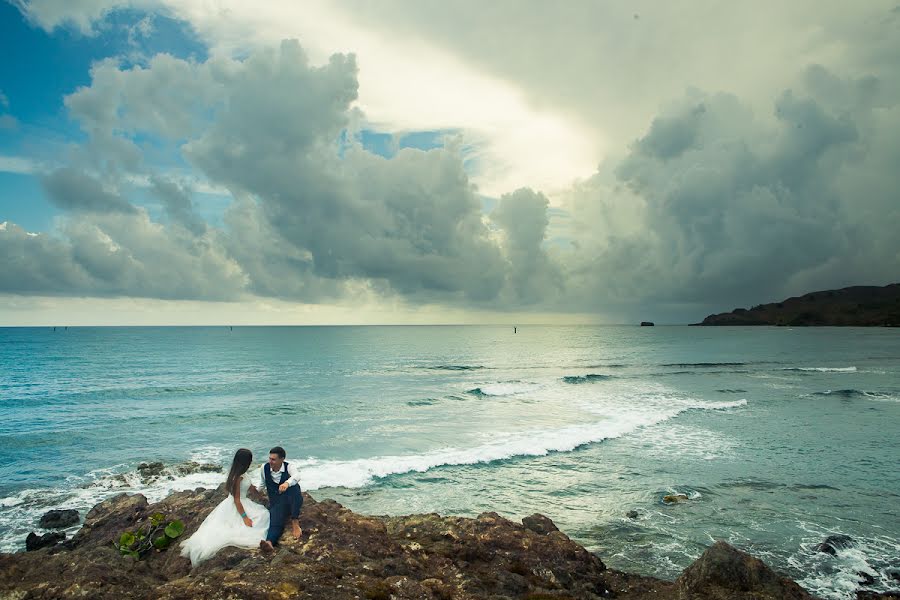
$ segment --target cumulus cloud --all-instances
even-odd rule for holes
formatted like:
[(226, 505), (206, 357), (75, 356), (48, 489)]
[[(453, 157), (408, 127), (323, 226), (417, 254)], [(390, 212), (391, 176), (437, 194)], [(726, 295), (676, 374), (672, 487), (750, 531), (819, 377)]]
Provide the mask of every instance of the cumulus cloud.
[(56, 170), (43, 178), (43, 183), (49, 199), (60, 208), (70, 211), (86, 212), (136, 213), (136, 209), (128, 200), (117, 194), (104, 188), (98, 180), (80, 171), (68, 167)]
[[(50, 199), (68, 214), (56, 235), (30, 235), (11, 224), (0, 231), (0, 241), (17, 266), (0, 281), (0, 289), (17, 293), (124, 295), (164, 298), (232, 298), (245, 294), (308, 302), (327, 302), (361, 293), (462, 307), (611, 313), (632, 319), (652, 311), (679, 320), (815, 289), (896, 281), (900, 252), (893, 227), (900, 218), (896, 189), (900, 189), (900, 86), (890, 59), (900, 37), (871, 35), (895, 24), (846, 22), (844, 8), (824, 11), (821, 27), (829, 40), (778, 37), (757, 56), (739, 44), (735, 73), (722, 70), (723, 53), (686, 62), (719, 72), (718, 78), (694, 69), (674, 75), (659, 57), (653, 73), (624, 68), (618, 60), (634, 65), (644, 38), (660, 58), (677, 47), (652, 36), (615, 38), (623, 53), (577, 32), (595, 27), (593, 17), (622, 17), (594, 3), (574, 4), (552, 18), (537, 9), (511, 31), (531, 28), (523, 47), (549, 49), (547, 55), (510, 52), (517, 35), (499, 32), (510, 47), (492, 48), (483, 61), (491, 70), (521, 81), (536, 103), (560, 102), (604, 132), (610, 119), (622, 121), (608, 129), (620, 143), (593, 175), (553, 197), (526, 187), (501, 196), (486, 216), (457, 145), (427, 151), (404, 149), (387, 159), (367, 152), (353, 140), (359, 84), (356, 56), (339, 54), (314, 65), (296, 41), (259, 49), (240, 59), (216, 53), (204, 63), (160, 55), (128, 69), (112, 59), (93, 66), (90, 84), (66, 97), (66, 107), (88, 136), (72, 164), (43, 178)], [(220, 228), (197, 217), (191, 186), (150, 166), (146, 140), (233, 197)], [(454, 49), (465, 39), (476, 49), (496, 39), (450, 25), (452, 18), (424, 29)], [(700, 28), (664, 8), (649, 9), (628, 25), (660, 31), (669, 15), (684, 40)], [(152, 221), (125, 184), (142, 177), (165, 211), (164, 224)], [(417, 6), (395, 26), (401, 28), (446, 8), (432, 3)], [(744, 9), (712, 15), (736, 36)], [(351, 2), (365, 21), (380, 22), (364, 5)], [(500, 18), (502, 3), (486, 9), (487, 23)], [(798, 50), (791, 64), (776, 64), (775, 57)], [(796, 23), (801, 13), (785, 7), (785, 23)], [(747, 27), (758, 33), (766, 25), (754, 16)], [(555, 24), (577, 21), (578, 27), (566, 32)], [(568, 59), (559, 54), (567, 48), (581, 49)], [(772, 76), (754, 72), (774, 64)], [(866, 7), (864, 17), (884, 7)], [(532, 150), (552, 155), (552, 146)]]
[[(606, 165), (593, 179), (572, 190), (567, 202), (581, 224), (576, 236), (585, 254), (572, 260), (571, 278), (579, 283), (583, 301), (626, 303), (629, 297), (648, 301), (724, 307), (774, 299), (815, 289), (863, 283), (885, 284), (897, 278), (898, 246), (892, 225), (900, 215), (896, 192), (900, 177), (883, 162), (900, 151), (898, 99), (886, 97), (873, 76), (841, 79), (818, 65), (806, 72), (797, 90), (785, 90), (773, 101), (774, 127), (732, 95), (694, 91), (656, 118), (623, 158)], [(616, 274), (612, 286), (591, 275), (597, 273)]]
[(504, 246), (510, 265), (509, 277), (512, 288), (516, 295), (527, 303), (532, 303), (554, 299), (562, 289), (563, 281), (559, 266), (552, 262), (544, 246), (549, 221), (547, 212), (549, 201), (543, 194), (526, 188), (522, 188), (512, 193), (502, 196), (497, 207), (491, 214), (492, 221), (498, 225), (505, 235), (505, 242)]
[[(355, 58), (336, 54), (326, 65), (312, 66), (297, 41), (284, 41), (279, 47), (264, 49), (243, 60), (218, 58), (199, 64), (162, 55), (141, 66), (126, 69), (109, 60), (94, 66), (92, 83), (66, 98), (66, 105), (90, 138), (84, 147), (85, 169), (62, 168), (44, 178), (50, 200), (74, 216), (63, 230), (67, 242), (60, 246), (92, 280), (117, 282), (99, 289), (168, 297), (190, 294), (190, 286), (165, 272), (179, 264), (238, 272), (223, 279), (223, 294), (235, 293), (234, 281), (242, 281), (244, 292), (310, 301), (332, 298), (358, 286), (426, 301), (480, 303), (496, 299), (504, 283), (509, 264), (484, 221), (480, 203), (465, 172), (458, 148), (404, 149), (389, 160), (365, 151), (343, 133), (350, 124), (357, 87)], [(193, 210), (189, 188), (148, 169), (137, 141), (143, 136), (167, 140), (191, 166), (238, 198), (226, 214), (226, 230), (215, 230), (199, 220)], [(170, 225), (155, 224), (116, 190), (124, 187), (129, 177), (147, 175), (153, 192), (163, 205)], [(210, 297), (209, 280), (201, 275), (194, 284), (198, 297)], [(129, 239), (120, 234), (129, 226), (144, 234)], [(518, 239), (515, 226), (506, 223), (512, 239)], [(157, 256), (173, 245), (173, 257)], [(505, 297), (514, 304), (520, 298), (514, 292)], [(118, 151), (124, 145), (137, 151), (131, 154)], [(164, 279), (158, 285), (145, 283), (156, 278)], [(152, 233), (153, 243), (141, 242)], [(131, 270), (141, 277), (124, 277)]]
[(52, 295), (129, 296), (158, 298), (219, 300), (236, 298), (245, 285), (244, 275), (236, 263), (222, 252), (221, 245), (211, 236), (185, 236), (151, 221), (144, 211), (133, 214), (94, 215), (90, 218), (76, 217), (65, 224), (62, 237), (30, 233), (9, 222), (0, 231), (0, 253), (6, 258), (0, 279), (0, 289), (7, 293)]

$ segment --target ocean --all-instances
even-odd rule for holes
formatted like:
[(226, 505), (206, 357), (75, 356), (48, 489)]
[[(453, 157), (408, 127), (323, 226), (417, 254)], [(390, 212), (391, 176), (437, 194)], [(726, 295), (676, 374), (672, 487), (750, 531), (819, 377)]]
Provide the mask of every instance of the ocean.
[[(16, 552), (49, 508), (76, 508), (84, 515), (92, 505), (120, 491), (145, 493), (152, 502), (175, 490), (218, 486), (225, 474), (188, 470), (188, 461), (227, 465), (236, 448), (249, 447), (259, 463), (273, 445), (282, 445), (301, 471), (303, 488), (318, 499), (333, 498), (354, 511), (371, 514), (439, 513), (472, 516), (491, 510), (515, 520), (539, 511), (613, 568), (672, 579), (719, 538), (755, 555), (823, 598), (853, 598), (862, 571), (874, 577), (876, 591), (900, 588), (900, 499), (900, 329), (560, 326), (421, 326), (364, 327), (57, 327), (0, 329), (0, 550)], [(849, 535), (854, 543), (832, 555), (815, 551), (815, 546), (833, 534)], [(146, 479), (136, 469), (141, 462), (166, 464), (162, 477)], [(667, 494), (684, 494), (688, 500), (670, 506), (661, 502)]]

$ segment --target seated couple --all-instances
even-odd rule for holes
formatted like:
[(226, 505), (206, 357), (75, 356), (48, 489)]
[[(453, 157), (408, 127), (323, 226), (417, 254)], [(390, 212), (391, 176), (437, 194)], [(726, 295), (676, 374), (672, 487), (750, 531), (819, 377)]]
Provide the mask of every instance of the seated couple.
[[(225, 546), (258, 547), (265, 552), (272, 552), (282, 534), (286, 520), (289, 515), (294, 538), (300, 539), (302, 531), (299, 525), (299, 516), (303, 501), (299, 484), (299, 474), (295, 466), (285, 462), (286, 453), (282, 447), (276, 446), (270, 450), (268, 462), (261, 467), (255, 477), (246, 476), (252, 460), (252, 451), (243, 448), (236, 451), (226, 482), (226, 488), (229, 494), (207, 517), (195, 533), (183, 543), (181, 555), (190, 558), (193, 567), (208, 559)], [(256, 492), (255, 484), (266, 489), (269, 501), (269, 509), (247, 498), (248, 492), (252, 489)]]

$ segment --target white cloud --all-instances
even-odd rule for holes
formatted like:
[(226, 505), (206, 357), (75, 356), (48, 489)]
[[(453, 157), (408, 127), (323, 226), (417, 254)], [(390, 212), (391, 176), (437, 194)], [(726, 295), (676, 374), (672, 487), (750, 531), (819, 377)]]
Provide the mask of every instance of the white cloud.
[(358, 25), (337, 3), (315, 1), (301, 3), (285, 0), (254, 4), (234, 0), (217, 3), (218, 10), (210, 10), (206, 2), (170, 2), (168, 8), (191, 23), (214, 51), (229, 52), (274, 44), (285, 38), (298, 37), (314, 62), (323, 63), (333, 52), (355, 53), (360, 61), (358, 105), (373, 125), (391, 132), (426, 130), (461, 129), (468, 145), (474, 146), (476, 163), (472, 177), (482, 193), (496, 196), (524, 185), (547, 190), (557, 190), (577, 177), (589, 176), (600, 159), (604, 143), (601, 137), (587, 134), (577, 119), (549, 108), (533, 106), (515, 83), (490, 75), (421, 38), (394, 35)]
[(33, 174), (41, 172), (43, 170), (39, 164), (29, 158), (20, 156), (6, 156), (0, 155), (0, 172), (23, 174)]

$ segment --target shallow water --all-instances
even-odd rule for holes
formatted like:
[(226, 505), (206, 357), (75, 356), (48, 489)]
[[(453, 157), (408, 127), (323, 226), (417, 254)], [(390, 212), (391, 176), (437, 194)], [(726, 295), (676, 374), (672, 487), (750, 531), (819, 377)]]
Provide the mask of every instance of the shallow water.
[[(895, 440), (900, 427), (900, 335), (896, 329), (655, 327), (521, 327), (430, 327), (166, 328), (0, 328), (0, 546), (18, 550), (42, 513), (52, 507), (86, 509), (111, 493), (140, 490), (155, 500), (176, 489), (218, 485), (223, 475), (205, 473), (142, 484), (134, 469), (141, 460), (175, 465), (191, 459), (226, 463), (236, 447), (249, 446), (260, 460), (272, 445), (281, 444), (302, 468), (304, 488), (363, 512), (379, 514), (422, 512), (474, 515), (489, 509), (515, 519), (539, 511), (614, 567), (672, 579), (714, 539), (725, 539), (760, 557), (824, 598), (852, 598), (860, 570), (876, 576), (875, 590), (891, 588), (888, 569), (900, 567), (900, 452)], [(812, 551), (828, 534), (849, 534), (856, 543), (835, 557)], [(663, 494), (684, 492), (691, 500), (672, 507), (661, 504)]]

